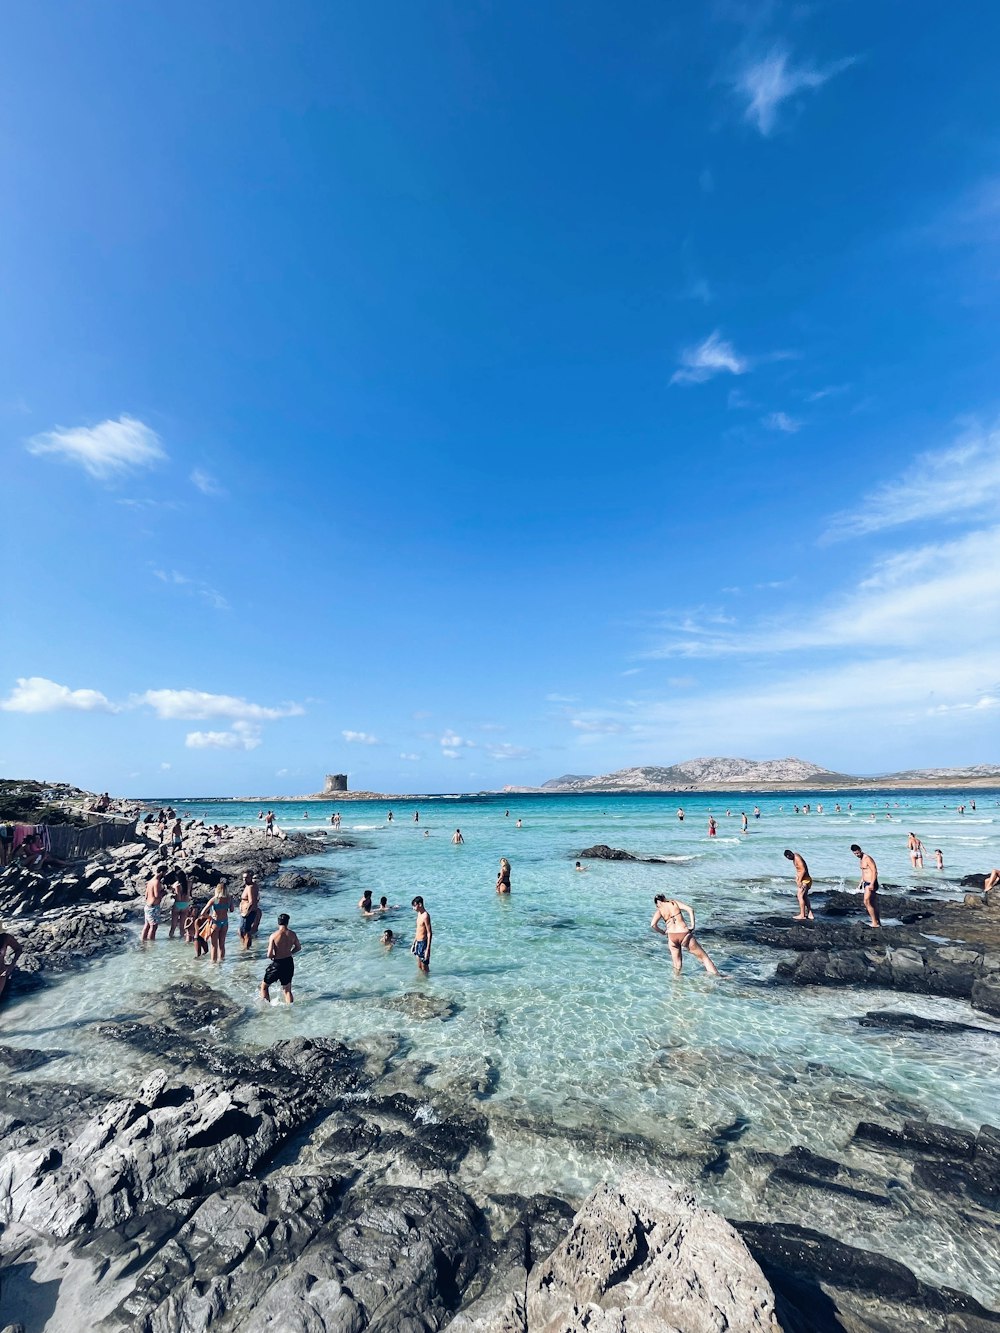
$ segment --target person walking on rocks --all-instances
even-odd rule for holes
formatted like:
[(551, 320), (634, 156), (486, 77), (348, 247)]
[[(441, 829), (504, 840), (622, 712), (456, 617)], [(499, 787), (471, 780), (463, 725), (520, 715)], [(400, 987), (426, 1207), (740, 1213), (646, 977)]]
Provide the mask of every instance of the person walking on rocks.
[(432, 938), (432, 928), (431, 917), (425, 906), (422, 896), (415, 896), (410, 904), (417, 914), (414, 940), (411, 949), (417, 960), (418, 968), (423, 972), (429, 972)]
[(179, 853), (183, 847), (183, 836), (182, 823), (180, 818), (175, 818), (170, 831), (172, 851)]
[(809, 872), (807, 864), (800, 853), (787, 849), (782, 853), (785, 858), (792, 861), (795, 869), (799, 913), (793, 920), (814, 920), (814, 914), (812, 910), (809, 896), (813, 882)]
[(863, 894), (863, 902), (873, 928), (881, 928), (881, 923), (877, 900), (877, 895), (880, 888), (876, 863), (870, 854), (864, 852), (858, 844), (852, 844), (850, 849), (860, 862), (861, 879), (859, 887)]
[(293, 955), (301, 950), (301, 944), (296, 934), (289, 929), (290, 917), (286, 912), (278, 915), (278, 928), (269, 938), (267, 956), (270, 961), (264, 975), (260, 990), (261, 998), (270, 1003), (269, 987), (273, 984), (281, 984), (284, 1001), (290, 1004), (294, 999), (291, 988), (294, 971)]
[(141, 938), (143, 942), (155, 940), (156, 931), (161, 919), (161, 904), (166, 892), (161, 872), (161, 868), (157, 865), (145, 887), (144, 925)]
[(275, 832), (274, 821), (274, 813), (269, 809), (265, 816), (265, 837), (274, 837)]
[[(654, 912), (650, 925), (655, 932), (666, 937), (669, 944), (675, 975), (682, 972), (683, 952), (685, 948), (701, 961), (710, 975), (720, 976), (718, 969), (694, 937), (695, 915), (693, 908), (677, 900), (671, 899), (662, 894), (654, 896)], [(685, 919), (685, 912), (689, 918), (690, 926)]]
[(239, 932), (243, 949), (249, 950), (259, 925), (262, 914), (259, 899), (259, 889), (252, 870), (247, 870), (244, 874), (244, 879), (239, 907), (240, 919), (241, 917)]

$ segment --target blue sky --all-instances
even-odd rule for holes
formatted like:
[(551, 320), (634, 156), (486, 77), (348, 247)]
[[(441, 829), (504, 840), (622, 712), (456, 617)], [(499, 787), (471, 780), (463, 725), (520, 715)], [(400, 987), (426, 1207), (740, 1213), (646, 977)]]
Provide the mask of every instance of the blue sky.
[(1000, 761), (1000, 340), (1000, 92), (994, 72), (1000, 12), (933, 5), (351, 3), (105, 4), (7, 5), (0, 23), (0, 434), (4, 444), (6, 612), (0, 650), (0, 774), (61, 778), (112, 791), (275, 794), (315, 790), (326, 771), (348, 771), (353, 787), (395, 791), (468, 790), (706, 755), (801, 756), (849, 772)]

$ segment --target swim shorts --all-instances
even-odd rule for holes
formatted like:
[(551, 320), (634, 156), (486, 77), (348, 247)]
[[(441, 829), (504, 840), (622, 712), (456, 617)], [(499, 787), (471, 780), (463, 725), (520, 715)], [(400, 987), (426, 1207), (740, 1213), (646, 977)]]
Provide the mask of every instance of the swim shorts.
[(289, 987), (293, 978), (294, 968), (294, 960), (289, 958), (271, 960), (264, 974), (264, 986), (270, 986), (274, 984), (279, 984), (284, 988)]
[(419, 961), (424, 962), (427, 948), (427, 941), (422, 939), (412, 944), (411, 952), (416, 956)]
[(146, 904), (144, 910), (145, 924), (156, 925), (160, 924), (161, 918), (161, 911), (159, 905), (154, 905)]

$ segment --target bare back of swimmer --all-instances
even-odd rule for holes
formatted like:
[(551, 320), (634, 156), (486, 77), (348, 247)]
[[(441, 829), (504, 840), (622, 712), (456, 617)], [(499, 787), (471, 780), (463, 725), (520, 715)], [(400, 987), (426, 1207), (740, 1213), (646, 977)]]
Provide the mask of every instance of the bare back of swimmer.
[[(670, 948), (674, 971), (679, 974), (682, 970), (683, 950), (687, 949), (700, 960), (711, 975), (720, 975), (716, 966), (698, 943), (694, 935), (695, 917), (693, 907), (660, 894), (654, 898), (654, 913), (649, 927), (655, 932), (666, 937)], [(685, 920), (685, 912), (690, 920)]]

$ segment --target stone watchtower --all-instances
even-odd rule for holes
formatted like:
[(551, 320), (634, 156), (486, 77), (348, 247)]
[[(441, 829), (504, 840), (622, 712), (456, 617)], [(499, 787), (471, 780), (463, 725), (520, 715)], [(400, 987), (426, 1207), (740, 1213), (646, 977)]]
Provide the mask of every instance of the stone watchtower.
[(323, 793), (325, 795), (334, 795), (338, 793), (345, 793), (348, 789), (348, 780), (346, 774), (328, 774), (325, 778)]

